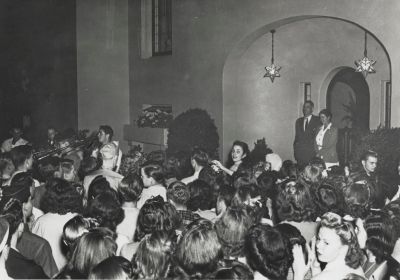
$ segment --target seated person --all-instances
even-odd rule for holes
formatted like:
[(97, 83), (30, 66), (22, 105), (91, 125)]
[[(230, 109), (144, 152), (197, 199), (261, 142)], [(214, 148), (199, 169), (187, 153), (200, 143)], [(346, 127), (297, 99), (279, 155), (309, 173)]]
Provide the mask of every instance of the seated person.
[(48, 279), (48, 278), (41, 267), (33, 261), (28, 259), (20, 253), (17, 247), (18, 242), (22, 236), (24, 229), (22, 207), (21, 203), (17, 199), (12, 199), (5, 205), (2, 212), (3, 216), (9, 224), (9, 233), (8, 240), (10, 247), (9, 254), (5, 264), (8, 275), (13, 278), (18, 279)]
[(209, 158), (208, 157), (207, 153), (203, 150), (199, 148), (195, 147), (197, 148), (194, 148), (191, 154), (191, 158), (190, 159), (191, 165), (194, 171), (193, 175), (189, 177), (183, 178), (181, 181), (186, 184), (190, 183), (199, 178), (199, 175), (201, 171), (204, 167), (208, 165)]
[(190, 199), (190, 195), (188, 187), (184, 183), (177, 181), (168, 186), (167, 191), (167, 199), (176, 209), (179, 216), (181, 217), (183, 225), (185, 226), (196, 220), (200, 218), (200, 216), (187, 209), (187, 203)]
[(1, 146), (1, 150), (4, 154), (4, 152), (9, 152), (15, 147), (22, 145), (27, 145), (28, 143), (29, 142), (22, 138), (23, 133), (21, 129), (22, 128), (14, 127), (10, 132), (10, 133), (12, 136), (12, 138), (7, 139), (3, 142)]
[(117, 148), (113, 143), (109, 143), (104, 145), (100, 151), (101, 156), (102, 160), (102, 167), (99, 169), (91, 173), (84, 178), (83, 184), (85, 191), (85, 197), (87, 197), (88, 188), (92, 180), (96, 177), (100, 175), (106, 178), (110, 185), (114, 190), (117, 190), (118, 185), (121, 181), (123, 177), (122, 175), (112, 170), (116, 167), (116, 161), (118, 156), (117, 152)]

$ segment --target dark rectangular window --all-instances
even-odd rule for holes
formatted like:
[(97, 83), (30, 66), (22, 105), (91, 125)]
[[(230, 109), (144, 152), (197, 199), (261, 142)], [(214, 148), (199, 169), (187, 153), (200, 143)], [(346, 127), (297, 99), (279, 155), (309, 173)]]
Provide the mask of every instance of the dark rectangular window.
[(152, 51), (153, 55), (168, 55), (172, 54), (172, 0), (152, 0), (152, 40), (153, 38)]
[(385, 89), (385, 126), (386, 128), (390, 128), (391, 124), (391, 83), (390, 81), (386, 81), (384, 87), (385, 85), (384, 91)]
[(303, 84), (303, 90), (304, 98), (304, 102), (312, 100), (311, 99), (311, 84), (310, 82), (306, 82), (304, 83)]

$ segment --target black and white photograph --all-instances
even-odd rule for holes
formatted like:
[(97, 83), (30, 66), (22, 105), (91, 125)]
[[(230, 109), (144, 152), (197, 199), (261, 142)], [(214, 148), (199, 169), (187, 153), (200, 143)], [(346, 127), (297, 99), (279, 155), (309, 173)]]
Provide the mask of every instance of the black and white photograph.
[(78, 279), (101, 280), (165, 279), (311, 280), (400, 280), (400, 0), (0, 0), (0, 280), (23, 279)]

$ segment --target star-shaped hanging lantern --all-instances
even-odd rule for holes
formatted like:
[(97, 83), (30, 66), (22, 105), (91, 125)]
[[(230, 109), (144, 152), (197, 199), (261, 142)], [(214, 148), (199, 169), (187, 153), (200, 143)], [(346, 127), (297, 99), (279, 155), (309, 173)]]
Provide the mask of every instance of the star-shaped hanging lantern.
[(272, 48), (271, 65), (266, 67), (265, 66), (266, 74), (265, 73), (264, 77), (269, 77), (271, 80), (271, 82), (274, 82), (275, 77), (280, 77), (280, 75), (279, 71), (281, 68), (281, 67), (274, 64), (274, 36), (275, 30), (271, 30), (270, 32), (272, 36)]
[(271, 80), (271, 82), (274, 82), (275, 77), (280, 77), (280, 75), (279, 71), (281, 68), (281, 67), (276, 65), (272, 63), (270, 66), (265, 67), (266, 73), (264, 76), (265, 77), (269, 77)]
[(366, 56), (365, 55), (362, 59), (355, 61), (356, 67), (357, 65), (356, 72), (362, 72), (365, 78), (369, 73), (374, 73), (376, 72), (373, 66), (376, 62), (375, 60), (371, 59)]
[(375, 60), (368, 58), (367, 51), (367, 33), (365, 30), (364, 45), (364, 57), (361, 59), (355, 61), (355, 64), (357, 67), (355, 71), (357, 72), (361, 72), (365, 78), (366, 78), (369, 73), (374, 73), (376, 72), (373, 66), (376, 62)]

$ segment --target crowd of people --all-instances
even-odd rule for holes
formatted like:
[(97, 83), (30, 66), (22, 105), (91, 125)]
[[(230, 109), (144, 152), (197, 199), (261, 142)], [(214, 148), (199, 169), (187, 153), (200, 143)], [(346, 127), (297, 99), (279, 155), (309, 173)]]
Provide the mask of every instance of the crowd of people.
[[(101, 126), (98, 135), (99, 146), (88, 153), (75, 151), (63, 156), (50, 156), (38, 162), (34, 160), (32, 147), (24, 142), (16, 145), (16, 140), (4, 145), (0, 160), (1, 189), (0, 210), (0, 279), (237, 279), (268, 279), (272, 280), (337, 279), (400, 279), (400, 201), (399, 196), (400, 160), (395, 167), (398, 171), (399, 177), (389, 180), (376, 174), (379, 156), (374, 151), (366, 151), (357, 170), (328, 165), (318, 156), (300, 164), (282, 159), (275, 153), (266, 154), (261, 162), (252, 161), (247, 143), (234, 141), (226, 165), (212, 158), (200, 147), (194, 147), (187, 159), (159, 151), (147, 154), (139, 167), (125, 174), (119, 171), (121, 152), (113, 140), (113, 130), (108, 126)], [(310, 120), (298, 125), (307, 128)], [(330, 112), (323, 112), (328, 118)], [(189, 163), (189, 170), (183, 165)]]

